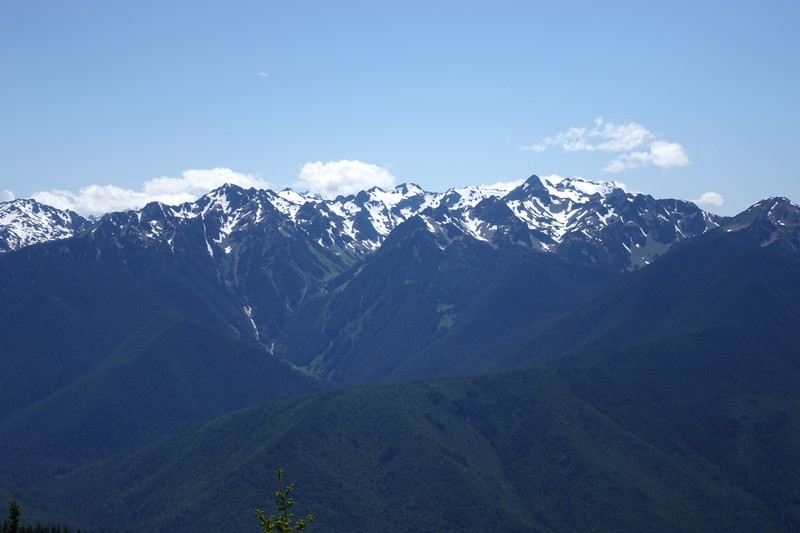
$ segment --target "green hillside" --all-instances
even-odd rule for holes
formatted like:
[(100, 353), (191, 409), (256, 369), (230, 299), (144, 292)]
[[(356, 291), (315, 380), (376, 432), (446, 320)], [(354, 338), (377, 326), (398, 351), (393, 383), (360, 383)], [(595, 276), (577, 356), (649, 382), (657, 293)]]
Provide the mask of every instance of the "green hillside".
[[(98, 530), (219, 532), (257, 530), (253, 510), (271, 507), (275, 469), (281, 466), (296, 485), (297, 515), (318, 514), (311, 529), (373, 531), (797, 531), (800, 527), (800, 262), (791, 227), (751, 217), (675, 248), (651, 266), (623, 276), (598, 293), (599, 283), (576, 288), (588, 300), (562, 304), (559, 313), (536, 315), (566, 291), (574, 269), (555, 270), (524, 255), (487, 269), (494, 275), (456, 303), (442, 297), (499, 256), (484, 248), (488, 262), (453, 248), (454, 257), (410, 231), (406, 238), (332, 285), (332, 298), (309, 301), (309, 316), (327, 320), (331, 340), (351, 339), (351, 346), (342, 345), (336, 369), (355, 379), (405, 379), (427, 368), (431, 374), (464, 372), (481, 365), (496, 372), (319, 392), (321, 385), (239, 335), (225, 319), (230, 302), (209, 282), (209, 294), (184, 286), (172, 295), (132, 282), (127, 271), (95, 270), (99, 280), (126, 280), (143, 294), (133, 303), (132, 322), (112, 319), (125, 309), (99, 300), (113, 332), (81, 365), (65, 365), (75, 375), (43, 371), (54, 391), (34, 393), (0, 419), (6, 454), (0, 455), (0, 492), (18, 498), (34, 519), (54, 517)], [(13, 336), (17, 317), (63, 318), (75, 327), (102, 328), (82, 320), (81, 290), (68, 298), (60, 284), (25, 286), (27, 271), (6, 295), (5, 331)], [(421, 348), (404, 353), (404, 337), (432, 319), (438, 329)], [(11, 360), (16, 390), (35, 377), (21, 349)], [(80, 339), (65, 325), (65, 344), (80, 363)], [(35, 346), (58, 347), (56, 340), (43, 338)], [(90, 289), (87, 277), (73, 277)], [(539, 293), (541, 302), (524, 305)], [(44, 333), (46, 323), (32, 321)]]
[[(709, 531), (774, 530), (791, 518), (761, 491), (765, 483), (750, 484), (733, 474), (718, 454), (736, 443), (735, 436), (713, 429), (695, 436), (690, 432), (697, 420), (684, 414), (681, 403), (669, 398), (629, 397), (637, 385), (619, 379), (594, 361), (582, 359), (490, 375), (441, 381), (400, 384), (336, 392), (252, 408), (183, 432), (141, 450), (53, 482), (49, 489), (66, 509), (95, 517), (96, 527), (128, 527), (135, 531), (245, 531), (252, 523), (251, 511), (271, 502), (273, 478), (269, 469), (283, 466), (296, 484), (297, 514), (317, 512), (316, 528), (329, 531), (344, 523), (359, 531), (414, 530), (426, 531), (503, 530), (634, 530)], [(607, 396), (592, 397), (585, 377), (591, 372), (592, 382), (611, 386)], [(769, 421), (767, 403), (749, 408), (755, 425)], [(113, 499), (92, 496), (99, 486), (116, 488)], [(800, 436), (795, 420), (791, 420), (787, 435)], [(757, 469), (766, 466), (758, 456), (749, 459)], [(768, 395), (758, 395), (756, 401), (766, 402)], [(654, 378), (644, 371), (638, 378)]]

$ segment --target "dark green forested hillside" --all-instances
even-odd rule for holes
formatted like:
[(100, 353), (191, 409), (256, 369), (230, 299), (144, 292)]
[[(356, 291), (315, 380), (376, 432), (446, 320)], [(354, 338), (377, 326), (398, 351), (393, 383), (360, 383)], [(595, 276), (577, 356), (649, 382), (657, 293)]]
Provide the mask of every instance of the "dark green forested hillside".
[[(800, 263), (791, 226), (752, 216), (676, 248), (649, 267), (624, 276), (582, 303), (578, 299), (537, 321), (535, 311), (567, 291), (573, 270), (555, 271), (528, 257), (493, 265), (499, 256), (485, 248), (452, 250), (453, 258), (431, 243), (410, 238), (368, 262), (331, 285), (331, 298), (311, 301), (297, 314), (334, 325), (343, 309), (369, 310), (324, 334), (339, 344), (337, 371), (376, 380), (414, 377), (429, 364), (430, 374), (507, 367), (492, 373), (319, 392), (320, 384), (279, 361), (226, 319), (231, 301), (208, 279), (208, 294), (180, 278), (180, 269), (120, 263), (118, 270), (94, 269), (88, 251), (78, 263), (116, 296), (141, 293), (129, 303), (104, 303), (81, 270), (69, 273), (71, 285), (36, 283), (36, 271), (13, 270), (14, 261), (0, 261), (0, 268), (18, 282), (4, 287), (1, 327), (17, 350), (3, 360), (4, 405), (0, 433), (7, 442), (0, 457), (0, 493), (18, 499), (36, 517), (47, 516), (105, 531), (256, 531), (255, 508), (270, 508), (274, 491), (272, 471), (281, 466), (296, 485), (297, 515), (318, 514), (312, 529), (371, 531), (797, 531), (800, 527)], [(472, 274), (464, 265), (486, 265), (492, 275), (460, 302), (441, 299)], [(447, 332), (429, 335), (430, 343), (401, 357), (406, 334), (432, 319)], [(26, 353), (18, 327), (46, 334), (48, 320), (67, 325)], [(28, 363), (61, 346), (67, 360), (43, 371), (42, 385)], [(135, 281), (164, 268), (180, 286), (173, 292)], [(99, 331), (99, 345), (82, 346), (76, 327)], [(81, 318), (86, 313), (99, 320), (108, 313), (107, 330)], [(405, 263), (406, 278), (395, 278), (391, 265)], [(523, 308), (537, 293), (543, 297), (527, 315)], [(132, 305), (131, 321), (114, 319), (124, 315), (124, 305)], [(587, 299), (600, 284), (580, 288)]]
[[(53, 482), (49, 488), (63, 507), (95, 516), (102, 528), (133, 522), (143, 531), (242, 531), (251, 523), (250, 511), (270, 501), (273, 490), (272, 467), (283, 466), (297, 485), (298, 514), (316, 512), (319, 530), (336, 530), (336, 524), (350, 523), (355, 530), (463, 531), (495, 527), (500, 530), (646, 530), (767, 531), (791, 524), (791, 511), (764, 496), (765, 482), (751, 482), (737, 475), (720, 455), (736, 445), (738, 437), (715, 425), (707, 432), (692, 434), (697, 418), (687, 417), (679, 398), (642, 398), (636, 384), (618, 381), (590, 358), (485, 376), (344, 391), (253, 408), (182, 433), (129, 455)], [(765, 467), (761, 444), (752, 443), (754, 456), (738, 464), (759, 470)], [(769, 423), (772, 414), (765, 404), (748, 412), (754, 425)], [(118, 486), (112, 499), (94, 496), (82, 487)], [(796, 415), (785, 429), (787, 436), (798, 436)], [(593, 380), (609, 397), (592, 390), (585, 377), (591, 371)], [(751, 400), (765, 403), (770, 395), (762, 391)], [(734, 412), (726, 404), (717, 407), (731, 416)], [(795, 451), (784, 447), (778, 453), (791, 455)], [(654, 379), (644, 371), (639, 379)]]
[[(317, 512), (316, 528), (329, 531), (346, 522), (358, 530), (460, 531), (492, 528), (514, 531), (550, 530), (789, 531), (800, 528), (800, 447), (800, 317), (797, 261), (780, 253), (755, 252), (738, 242), (722, 241), (707, 258), (728, 255), (728, 261), (708, 263), (689, 247), (659, 267), (632, 276), (541, 335), (550, 344), (560, 330), (563, 344), (581, 347), (545, 362), (493, 374), (345, 390), (257, 406), (172, 435), (153, 444), (45, 483), (41, 489), (58, 507), (96, 518), (96, 528), (135, 523), (142, 530), (240, 531), (250, 526), (252, 509), (266, 506), (273, 492), (271, 470), (283, 466), (297, 485), (298, 515)], [(587, 318), (600, 307), (608, 324), (630, 324), (631, 336), (594, 337)], [(686, 297), (670, 298), (668, 279), (676, 279), (675, 291), (689, 291)], [(644, 313), (648, 300), (657, 318)]]
[(412, 218), (394, 231), (376, 254), (329, 284), (330, 292), (309, 300), (290, 321), (281, 338), (279, 354), (340, 386), (479, 372), (506, 367), (506, 352), (528, 336), (532, 328), (569, 309), (619, 274), (608, 266), (580, 263), (514, 246), (496, 249), (486, 243), (461, 236), (443, 249), (421, 219)]
[(159, 316), (137, 342), (132, 342), (119, 349), (91, 373), (47, 398), (15, 414), (0, 427), (5, 434), (14, 436), (5, 446), (6, 452), (16, 460), (4, 466), (4, 477), (35, 494), (43, 478), (62, 475), (76, 467), (133, 448), (189, 423), (207, 420), (264, 400), (280, 398), (309, 391), (315, 386), (301, 375), (272, 359), (259, 348), (243, 344), (196, 324), (168, 316)]
[[(73, 239), (29, 248), (0, 258), (0, 429), (4, 442), (0, 470), (0, 494), (19, 499), (38, 521), (54, 521), (66, 515), (53, 507), (42, 482), (138, 446), (192, 423), (208, 420), (255, 403), (320, 390), (321, 385), (271, 355), (251, 337), (252, 327), (239, 307), (220, 287), (215, 274), (199, 263), (183, 264), (157, 249), (137, 248), (127, 249)], [(68, 522), (94, 527), (85, 515), (77, 514)]]
[(242, 337), (242, 333), (252, 329), (218, 284), (214, 273), (201, 263), (179, 263), (167, 253), (147, 248), (119, 248), (109, 243), (96, 245), (86, 239), (72, 239), (33, 247), (0, 257), (0, 336), (5, 341), (0, 344), (0, 418), (50, 395), (91, 371), (111, 353), (129, 340), (141, 337), (141, 332), (162, 314), (181, 316), (227, 334)]

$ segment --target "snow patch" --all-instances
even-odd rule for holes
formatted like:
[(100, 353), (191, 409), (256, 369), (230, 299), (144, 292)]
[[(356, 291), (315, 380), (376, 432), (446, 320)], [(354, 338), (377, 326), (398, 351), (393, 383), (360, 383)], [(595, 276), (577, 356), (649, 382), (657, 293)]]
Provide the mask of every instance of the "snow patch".
[[(251, 324), (253, 328), (256, 340), (259, 340), (259, 334), (257, 326), (252, 316), (252, 308), (248, 305), (244, 305), (243, 309)], [(273, 344), (274, 347), (274, 341)]]

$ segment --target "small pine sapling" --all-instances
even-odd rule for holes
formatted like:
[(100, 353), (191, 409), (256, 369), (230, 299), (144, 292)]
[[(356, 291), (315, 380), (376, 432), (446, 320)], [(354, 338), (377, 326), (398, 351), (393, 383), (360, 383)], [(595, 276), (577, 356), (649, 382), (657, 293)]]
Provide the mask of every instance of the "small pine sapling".
[(261, 525), (263, 533), (290, 533), (305, 530), (308, 525), (315, 519), (315, 514), (310, 515), (304, 519), (298, 519), (293, 525), (294, 514), (289, 513), (289, 509), (294, 503), (293, 499), (289, 497), (290, 493), (294, 490), (294, 484), (290, 484), (284, 487), (283, 480), (284, 471), (279, 468), (276, 472), (278, 484), (278, 490), (275, 494), (275, 500), (278, 510), (278, 515), (272, 515), (267, 519), (263, 510), (259, 509), (255, 510), (255, 515)]

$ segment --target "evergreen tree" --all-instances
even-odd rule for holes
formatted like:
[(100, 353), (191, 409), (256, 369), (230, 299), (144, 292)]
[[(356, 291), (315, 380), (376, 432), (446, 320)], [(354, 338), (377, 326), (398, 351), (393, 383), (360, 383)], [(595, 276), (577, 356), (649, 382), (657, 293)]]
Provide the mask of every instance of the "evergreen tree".
[(303, 519), (298, 519), (293, 525), (294, 514), (287, 512), (294, 503), (293, 499), (289, 498), (289, 494), (294, 490), (294, 484), (290, 484), (284, 488), (283, 481), (283, 470), (279, 468), (276, 472), (278, 485), (278, 490), (275, 495), (275, 500), (279, 514), (266, 518), (263, 510), (259, 509), (255, 510), (255, 515), (261, 525), (263, 533), (290, 533), (304, 530), (315, 518), (314, 513)]
[(8, 533), (20, 533), (20, 516), (21, 514), (19, 504), (16, 500), (12, 500), (9, 507), (9, 516), (7, 521), (8, 525)]

